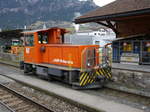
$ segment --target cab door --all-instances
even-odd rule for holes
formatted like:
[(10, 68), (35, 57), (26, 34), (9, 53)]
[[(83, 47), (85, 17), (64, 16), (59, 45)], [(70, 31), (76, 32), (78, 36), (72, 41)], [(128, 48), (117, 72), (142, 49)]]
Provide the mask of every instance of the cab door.
[(35, 61), (35, 57), (34, 59), (35, 55), (34, 57), (35, 52), (34, 47), (34, 35), (32, 34), (26, 34), (24, 39), (25, 41), (24, 55), (24, 62), (27, 63), (27, 62), (30, 63), (34, 63)]

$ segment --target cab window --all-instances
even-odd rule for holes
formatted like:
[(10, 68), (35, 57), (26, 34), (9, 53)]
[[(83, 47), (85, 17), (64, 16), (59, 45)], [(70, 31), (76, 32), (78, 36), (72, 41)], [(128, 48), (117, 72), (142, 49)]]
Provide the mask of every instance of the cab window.
[(40, 45), (41, 44), (47, 44), (48, 42), (48, 33), (38, 33), (38, 37)]
[(34, 46), (34, 35), (32, 34), (28, 35), (25, 35), (25, 46)]

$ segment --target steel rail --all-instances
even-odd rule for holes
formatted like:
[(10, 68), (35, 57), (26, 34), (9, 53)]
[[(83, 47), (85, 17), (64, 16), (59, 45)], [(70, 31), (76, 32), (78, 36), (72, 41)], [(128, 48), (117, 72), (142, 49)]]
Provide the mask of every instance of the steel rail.
[(16, 112), (4, 103), (0, 101), (0, 105), (4, 106), (7, 110), (11, 112)]
[[(37, 102), (36, 102), (30, 98), (12, 89), (0, 83), (0, 88), (2, 88), (16, 96), (23, 100), (24, 100), (33, 104), (37, 106), (46, 111), (50, 112), (54, 112), (54, 111), (49, 109), (49, 108), (44, 105)], [(13, 111), (11, 112), (16, 112), (14, 111)]]

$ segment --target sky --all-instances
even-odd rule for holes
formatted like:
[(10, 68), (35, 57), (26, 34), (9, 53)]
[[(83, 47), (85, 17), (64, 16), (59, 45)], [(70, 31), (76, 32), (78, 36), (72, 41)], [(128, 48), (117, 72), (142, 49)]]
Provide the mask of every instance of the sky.
[(102, 6), (107, 5), (107, 4), (112, 2), (116, 0), (94, 0), (95, 4), (99, 6)]

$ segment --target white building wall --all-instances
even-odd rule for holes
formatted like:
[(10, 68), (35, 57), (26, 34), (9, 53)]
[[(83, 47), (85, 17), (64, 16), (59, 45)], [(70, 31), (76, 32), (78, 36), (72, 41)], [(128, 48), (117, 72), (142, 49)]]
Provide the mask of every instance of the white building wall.
[(115, 33), (110, 29), (106, 30), (108, 31), (102, 29), (99, 31), (90, 31), (82, 32), (78, 32), (75, 34), (69, 36), (71, 37), (68, 37), (68, 41), (69, 39), (71, 44), (87, 45), (92, 44), (94, 45), (99, 43), (100, 46), (103, 47), (108, 43), (111, 43), (116, 37)]

